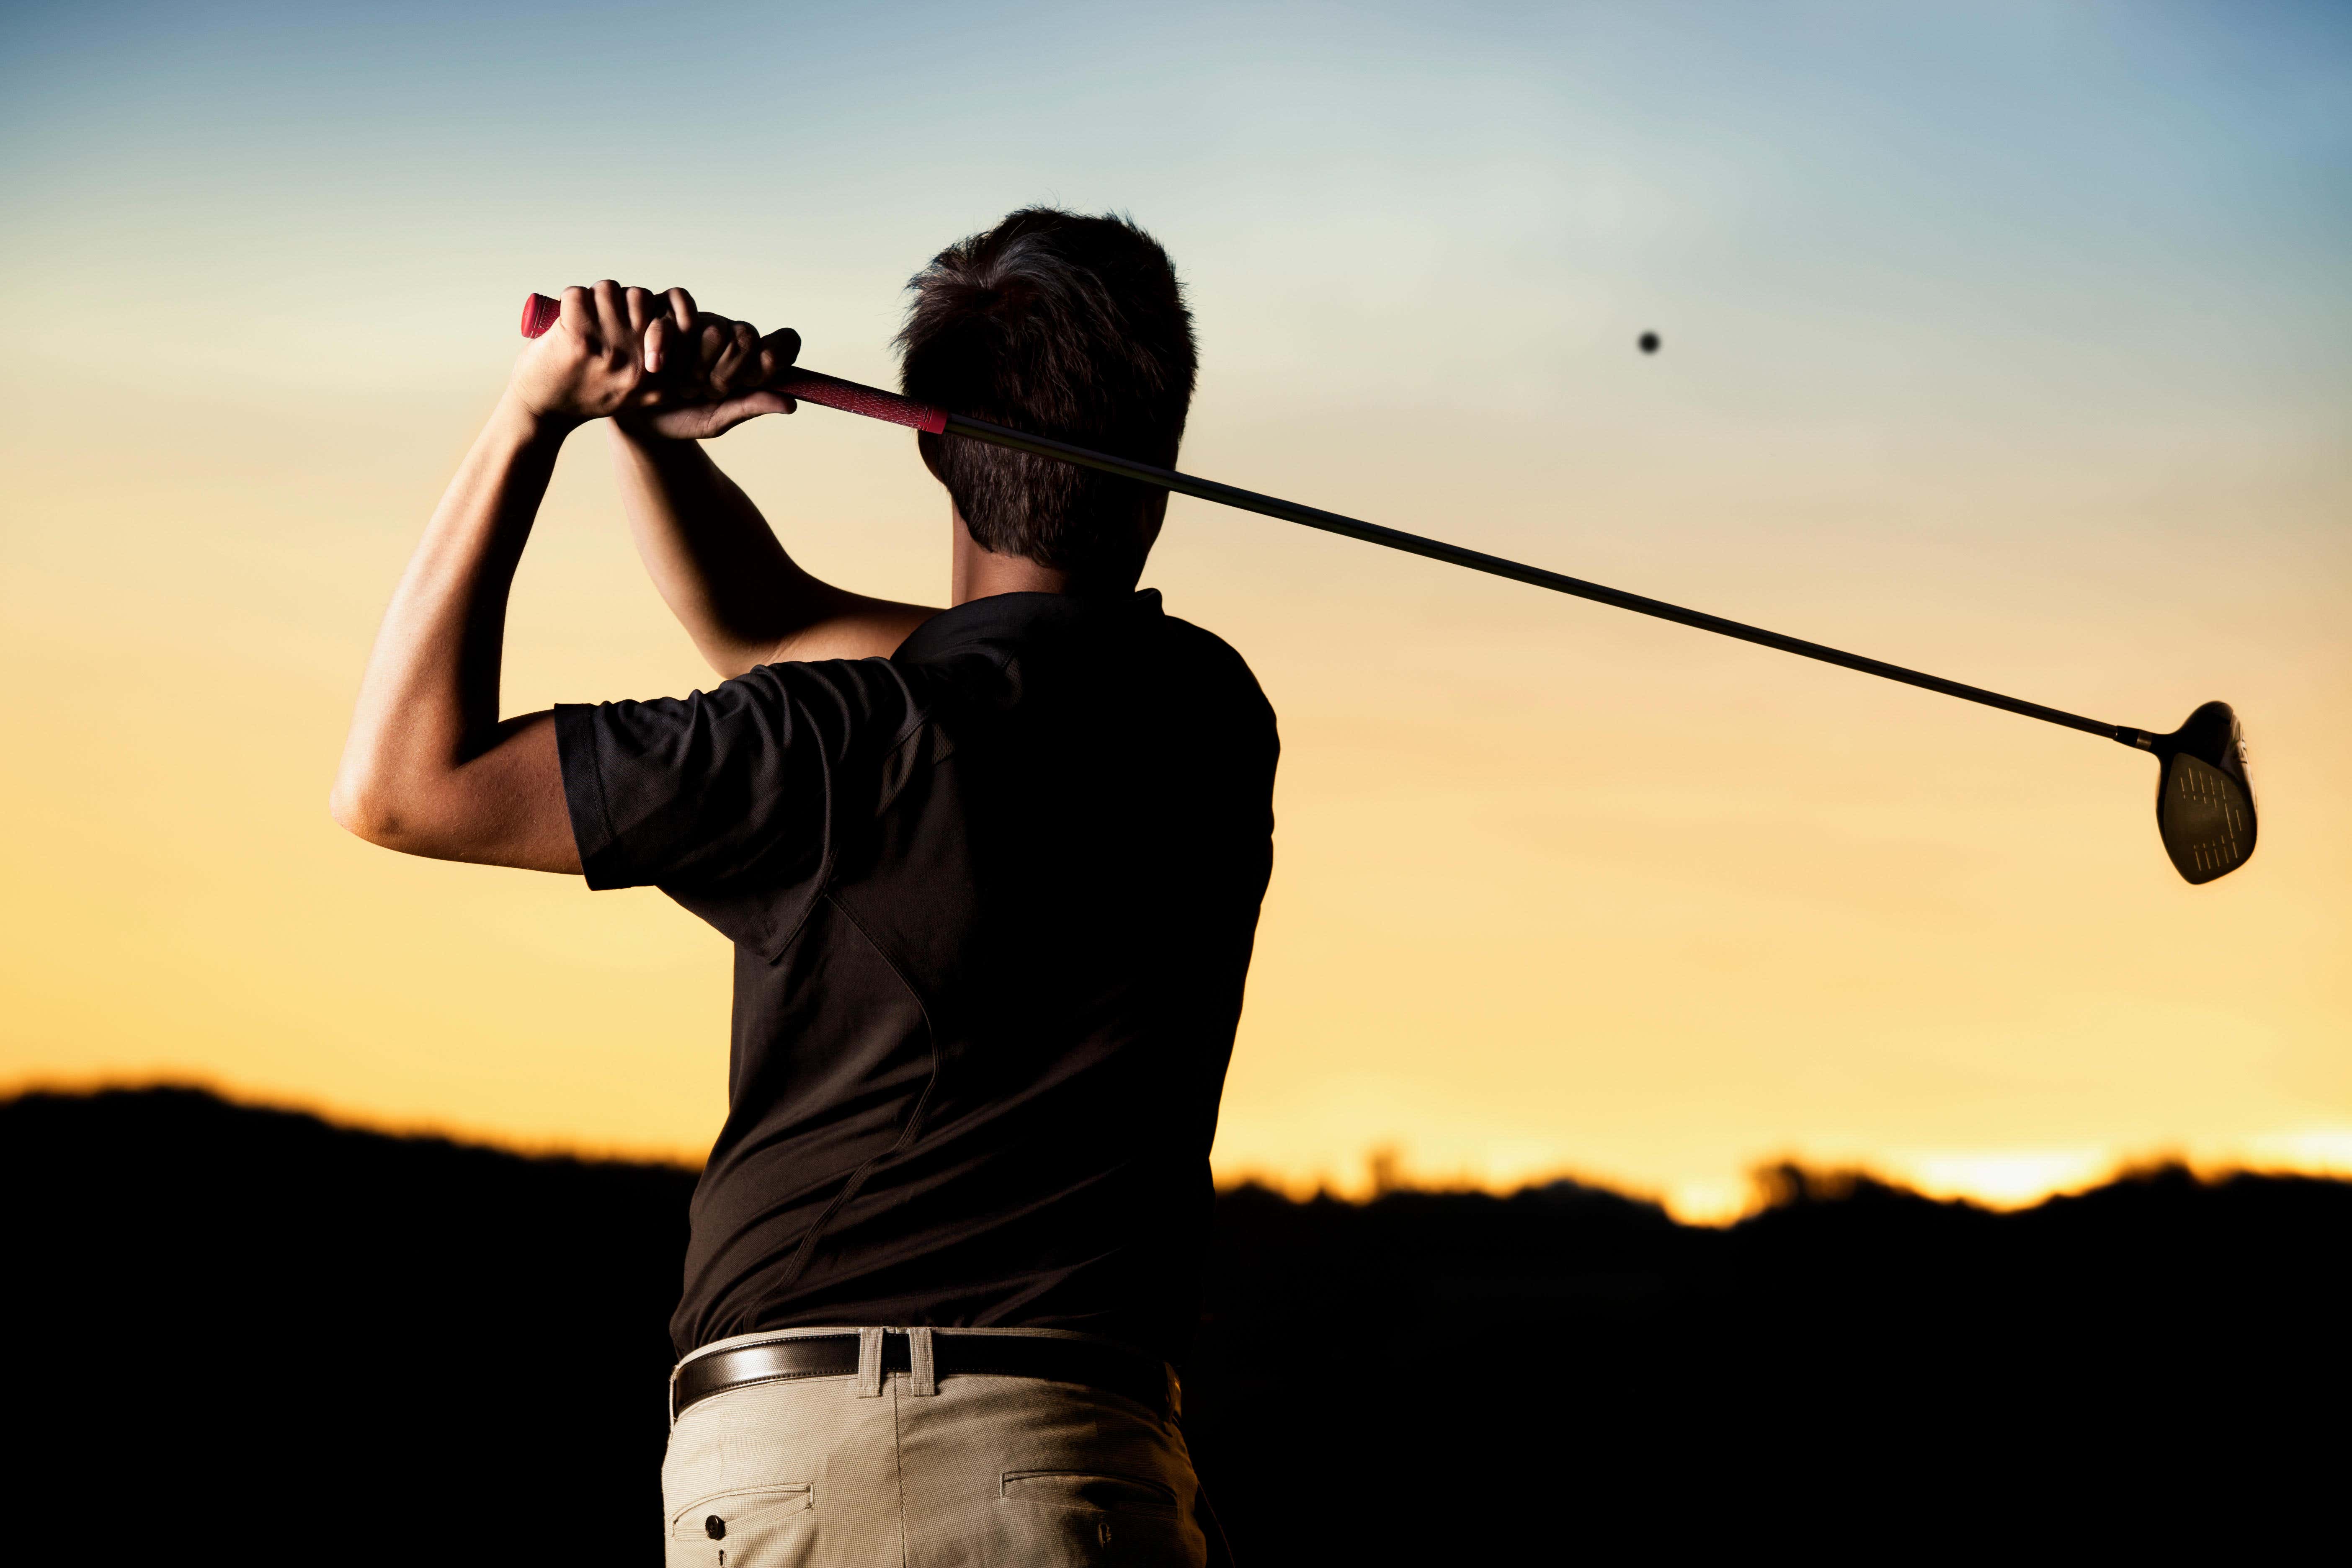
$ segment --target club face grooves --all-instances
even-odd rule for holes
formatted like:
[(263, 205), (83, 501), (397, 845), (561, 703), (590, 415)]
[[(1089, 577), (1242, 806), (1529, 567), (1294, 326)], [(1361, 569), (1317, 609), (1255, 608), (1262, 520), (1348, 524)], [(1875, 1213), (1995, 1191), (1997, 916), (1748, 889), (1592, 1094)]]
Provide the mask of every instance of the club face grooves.
[(2243, 865), (2256, 847), (2257, 819), (2242, 729), (2228, 703), (2210, 702), (2198, 709), (2178, 731), (2158, 738), (2156, 747), (2161, 764), (2156, 808), (2160, 837), (2179, 874), (2191, 885), (2212, 881)]

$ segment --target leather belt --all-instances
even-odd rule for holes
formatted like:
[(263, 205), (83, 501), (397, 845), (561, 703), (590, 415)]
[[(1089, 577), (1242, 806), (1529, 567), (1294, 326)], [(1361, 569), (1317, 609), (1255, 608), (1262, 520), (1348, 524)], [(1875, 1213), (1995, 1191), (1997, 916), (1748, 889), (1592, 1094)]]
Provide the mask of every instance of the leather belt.
[[(1009, 1375), (1081, 1384), (1131, 1399), (1167, 1420), (1176, 1415), (1175, 1380), (1168, 1366), (1153, 1358), (1110, 1342), (932, 1331), (934, 1373), (940, 1378), (966, 1374)], [(672, 1419), (700, 1401), (737, 1388), (771, 1382), (856, 1375), (859, 1369), (860, 1336), (854, 1334), (818, 1334), (764, 1341), (703, 1354), (680, 1363), (672, 1375)], [(881, 1370), (885, 1373), (913, 1371), (910, 1342), (905, 1330), (884, 1332)]]

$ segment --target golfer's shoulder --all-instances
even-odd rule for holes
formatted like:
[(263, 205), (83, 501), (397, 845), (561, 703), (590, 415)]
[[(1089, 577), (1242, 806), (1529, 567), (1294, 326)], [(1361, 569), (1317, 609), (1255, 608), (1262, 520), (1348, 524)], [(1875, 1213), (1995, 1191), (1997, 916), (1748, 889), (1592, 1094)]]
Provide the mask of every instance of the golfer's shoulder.
[(883, 657), (779, 661), (760, 665), (719, 685), (708, 697), (743, 721), (776, 729), (780, 740), (808, 731), (845, 739), (882, 732), (887, 740), (921, 720), (933, 699), (919, 673)]
[(1205, 674), (1256, 688), (1255, 677), (1240, 652), (1215, 633), (1173, 614), (1163, 614), (1157, 623), (1169, 658), (1196, 666)]
[(1165, 651), (1163, 661), (1171, 673), (1192, 687), (1208, 702), (1225, 708), (1234, 724), (1272, 733), (1276, 718), (1257, 678), (1241, 653), (1215, 633), (1171, 614), (1160, 618)]

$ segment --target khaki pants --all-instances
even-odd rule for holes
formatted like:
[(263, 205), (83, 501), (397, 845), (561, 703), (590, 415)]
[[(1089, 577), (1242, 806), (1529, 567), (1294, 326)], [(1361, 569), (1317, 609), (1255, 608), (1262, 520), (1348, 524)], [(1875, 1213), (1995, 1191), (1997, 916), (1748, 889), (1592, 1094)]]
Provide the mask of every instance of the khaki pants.
[[(811, 1378), (751, 1385), (698, 1401), (673, 1424), (663, 1475), (668, 1568), (1031, 1568), (1124, 1564), (1202, 1568), (1208, 1546), (1194, 1510), (1198, 1485), (1180, 1429), (1129, 1399), (1083, 1386), (1014, 1376), (961, 1374), (938, 1379), (934, 1392), (919, 1392), (909, 1373), (876, 1374), (873, 1362), (865, 1375)], [(740, 1336), (698, 1351), (808, 1335), (857, 1331), (817, 1327)], [(955, 1330), (947, 1332), (1081, 1337), (1041, 1330)]]

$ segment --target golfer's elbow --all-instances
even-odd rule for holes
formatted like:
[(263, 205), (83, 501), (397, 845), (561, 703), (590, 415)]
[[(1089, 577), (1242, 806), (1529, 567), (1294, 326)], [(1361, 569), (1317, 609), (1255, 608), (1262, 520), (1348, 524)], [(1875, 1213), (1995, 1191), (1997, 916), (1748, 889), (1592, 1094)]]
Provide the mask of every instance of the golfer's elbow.
[(330, 793), (329, 812), (333, 820), (346, 831), (370, 843), (390, 847), (398, 829), (398, 817), (377, 795), (340, 777)]
[(415, 828), (419, 813), (400, 789), (384, 781), (343, 775), (339, 776), (330, 795), (329, 811), (334, 821), (348, 832), (375, 846), (407, 853), (421, 853)]
[(551, 722), (543, 713), (509, 721), (517, 732), (468, 763), (454, 763), (410, 750), (387, 755), (361, 749), (341, 767), (329, 798), (330, 814), (341, 827), (365, 841), (405, 855), (578, 874), (581, 866), (563, 796)]

